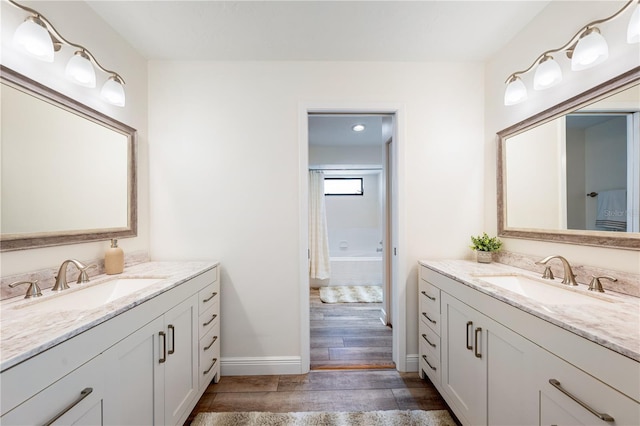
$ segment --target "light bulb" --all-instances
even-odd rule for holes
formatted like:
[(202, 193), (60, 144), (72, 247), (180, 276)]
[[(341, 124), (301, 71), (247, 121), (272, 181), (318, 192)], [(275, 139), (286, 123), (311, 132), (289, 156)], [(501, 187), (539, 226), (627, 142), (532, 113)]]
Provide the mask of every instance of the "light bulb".
[(562, 72), (558, 63), (551, 56), (547, 56), (541, 60), (535, 71), (533, 84), (535, 90), (543, 90), (551, 87), (562, 81)]
[(75, 83), (83, 86), (92, 88), (96, 86), (96, 78), (95, 71), (87, 55), (82, 51), (77, 51), (67, 64), (65, 71), (65, 74)]
[(110, 76), (103, 86), (101, 92), (101, 96), (110, 103), (117, 106), (124, 107), (125, 105), (125, 94), (123, 86), (120, 79), (115, 76)]
[(528, 96), (527, 95), (527, 90), (524, 84), (520, 78), (516, 77), (512, 77), (509, 82), (506, 88), (504, 98), (504, 105), (508, 106), (517, 104), (526, 100)]
[(576, 45), (572, 55), (571, 65), (571, 69), (575, 71), (587, 69), (597, 65), (605, 61), (608, 57), (608, 46), (606, 41), (596, 27), (586, 31), (581, 37)]
[(635, 10), (630, 19), (627, 30), (627, 42), (631, 44), (634, 43), (640, 43), (640, 4), (638, 4), (635, 9)]
[(17, 28), (14, 34), (13, 41), (15, 45), (22, 49), (31, 56), (47, 62), (53, 62), (54, 58), (54, 49), (53, 42), (49, 33), (40, 19), (31, 15)]

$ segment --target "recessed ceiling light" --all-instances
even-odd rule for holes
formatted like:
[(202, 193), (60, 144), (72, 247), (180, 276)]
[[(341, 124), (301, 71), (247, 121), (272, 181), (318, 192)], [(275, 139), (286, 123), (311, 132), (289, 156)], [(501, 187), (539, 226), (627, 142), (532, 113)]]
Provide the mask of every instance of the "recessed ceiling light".
[(352, 130), (356, 132), (361, 132), (365, 130), (365, 125), (361, 124), (357, 124), (352, 127)]

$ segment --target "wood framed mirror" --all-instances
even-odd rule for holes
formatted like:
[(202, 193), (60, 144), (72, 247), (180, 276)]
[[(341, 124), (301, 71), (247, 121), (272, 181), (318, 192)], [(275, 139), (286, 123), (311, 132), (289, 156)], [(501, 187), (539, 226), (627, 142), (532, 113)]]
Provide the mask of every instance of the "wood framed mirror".
[(0, 247), (2, 251), (17, 250), (137, 236), (136, 160), (137, 150), (137, 134), (136, 130), (26, 77), (4, 66), (0, 66), (2, 98), (1, 114), (1, 183), (2, 187)]
[(498, 235), (504, 237), (618, 248), (640, 251), (640, 66), (564, 102), (497, 133), (497, 187)]

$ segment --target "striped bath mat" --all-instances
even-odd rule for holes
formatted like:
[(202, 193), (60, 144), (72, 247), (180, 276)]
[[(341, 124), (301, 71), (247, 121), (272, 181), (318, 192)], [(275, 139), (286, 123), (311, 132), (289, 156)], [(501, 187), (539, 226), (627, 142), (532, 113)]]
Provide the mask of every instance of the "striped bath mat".
[(382, 286), (329, 286), (329, 287), (320, 287), (320, 298), (322, 302), (327, 303), (381, 303), (383, 300)]

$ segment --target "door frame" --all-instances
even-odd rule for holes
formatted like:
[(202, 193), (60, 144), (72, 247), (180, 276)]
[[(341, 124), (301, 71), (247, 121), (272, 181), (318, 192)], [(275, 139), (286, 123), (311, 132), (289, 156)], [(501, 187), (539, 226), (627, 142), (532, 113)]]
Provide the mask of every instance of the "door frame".
[(301, 102), (298, 109), (299, 131), (299, 232), (300, 238), (299, 242), (300, 324), (300, 363), (302, 375), (310, 371), (310, 306), (308, 228), (308, 195), (309, 146), (308, 115), (312, 113), (388, 114), (394, 116), (393, 141), (395, 145), (394, 174), (390, 179), (395, 180), (396, 198), (398, 214), (394, 219), (397, 231), (395, 251), (397, 270), (392, 272), (391, 293), (393, 334), (392, 345), (393, 360), (398, 371), (407, 371), (406, 301), (407, 274), (405, 248), (405, 240), (404, 199), (404, 105), (395, 103), (329, 102)]

